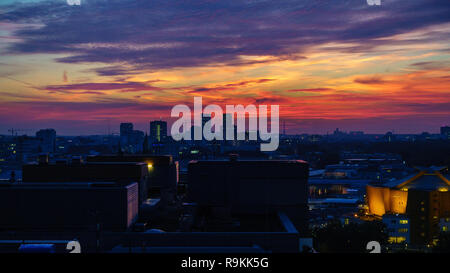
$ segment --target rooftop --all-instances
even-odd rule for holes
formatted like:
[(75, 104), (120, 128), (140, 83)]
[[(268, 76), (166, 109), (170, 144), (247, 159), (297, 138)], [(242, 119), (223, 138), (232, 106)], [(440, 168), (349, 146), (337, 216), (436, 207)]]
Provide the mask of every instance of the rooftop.
[(415, 189), (426, 190), (450, 191), (450, 175), (443, 173), (448, 171), (448, 167), (429, 167), (427, 168), (418, 168), (419, 172), (405, 178), (385, 183), (384, 186), (403, 190)]

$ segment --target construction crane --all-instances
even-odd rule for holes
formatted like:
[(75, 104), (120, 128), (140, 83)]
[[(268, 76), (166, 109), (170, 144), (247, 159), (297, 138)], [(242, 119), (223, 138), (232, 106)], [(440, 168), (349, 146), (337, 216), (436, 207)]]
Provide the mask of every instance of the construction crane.
[(18, 129), (12, 128), (7, 130), (9, 131), (7, 132), (11, 132), (11, 136), (17, 136), (17, 133), (20, 132), (30, 131), (30, 129)]

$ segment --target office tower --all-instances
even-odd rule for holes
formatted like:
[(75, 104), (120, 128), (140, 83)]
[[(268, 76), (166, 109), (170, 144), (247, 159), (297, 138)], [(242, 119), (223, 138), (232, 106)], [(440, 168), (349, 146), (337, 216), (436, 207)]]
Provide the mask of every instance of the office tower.
[(131, 153), (135, 153), (142, 152), (143, 148), (144, 136), (144, 132), (137, 130), (133, 130), (133, 124), (131, 123), (121, 123), (120, 128), (120, 138), (121, 146), (124, 151), (124, 152)]
[(153, 143), (158, 143), (163, 142), (166, 140), (167, 136), (167, 122), (163, 121), (154, 121), (150, 122), (150, 141)]
[(41, 129), (36, 133), (36, 137), (39, 139), (40, 143), (40, 147), (41, 151), (47, 153), (51, 153), (55, 152), (56, 142), (56, 131), (53, 129)]
[(120, 126), (120, 134), (121, 138), (123, 136), (127, 136), (131, 134), (133, 130), (133, 124), (131, 123), (121, 123)]
[(446, 139), (450, 139), (450, 126), (444, 126), (440, 128), (440, 134)]

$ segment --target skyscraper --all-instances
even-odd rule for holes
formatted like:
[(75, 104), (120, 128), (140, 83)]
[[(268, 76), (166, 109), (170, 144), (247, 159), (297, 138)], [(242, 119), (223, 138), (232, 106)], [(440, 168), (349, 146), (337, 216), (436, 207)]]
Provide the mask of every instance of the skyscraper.
[(121, 138), (123, 136), (127, 136), (131, 134), (133, 130), (133, 124), (131, 123), (121, 123), (120, 126), (120, 134)]
[(444, 126), (440, 128), (440, 134), (446, 139), (450, 139), (450, 126)]
[(152, 143), (158, 143), (163, 142), (166, 140), (167, 136), (167, 122), (163, 121), (154, 121), (150, 122), (150, 139)]
[(134, 130), (133, 128), (133, 124), (131, 123), (121, 123), (120, 126), (120, 141), (121, 147), (125, 152), (130, 153), (142, 152), (143, 147), (142, 145), (144, 141), (144, 132), (138, 130)]
[(41, 151), (47, 153), (51, 153), (55, 152), (56, 142), (56, 131), (53, 129), (41, 129), (36, 133), (36, 137), (40, 140), (40, 147)]

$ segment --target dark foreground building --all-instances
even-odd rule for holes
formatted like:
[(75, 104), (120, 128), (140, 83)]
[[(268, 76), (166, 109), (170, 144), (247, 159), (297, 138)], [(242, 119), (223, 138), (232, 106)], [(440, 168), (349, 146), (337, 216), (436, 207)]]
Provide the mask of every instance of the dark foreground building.
[(160, 155), (159, 156), (142, 154), (142, 155), (137, 154), (135, 155), (108, 155), (90, 156), (87, 158), (87, 162), (92, 163), (122, 162), (145, 163), (148, 169), (148, 188), (176, 188), (178, 181), (178, 162), (173, 161), (172, 156), (168, 156)]
[[(49, 164), (45, 160), (38, 164), (24, 166), (23, 173), (24, 180), (5, 184), (0, 187), (1, 211), (5, 217), (0, 220), (0, 252), (11, 252), (27, 249), (29, 241), (56, 246), (55, 252), (67, 252), (65, 245), (73, 240), (79, 241), (83, 252), (137, 252), (158, 253), (177, 252), (188, 253), (197, 252), (221, 253), (298, 252), (313, 244), (306, 231), (307, 215), (307, 192), (308, 164), (302, 161), (241, 161), (233, 157), (228, 161), (194, 161), (189, 164), (188, 184), (177, 187), (177, 168), (171, 157), (140, 156), (105, 156), (91, 157), (87, 163), (80, 162)], [(145, 203), (137, 202), (143, 178), (163, 193), (174, 189), (172, 202), (165, 202), (165, 195), (152, 192)], [(147, 179), (143, 173), (156, 172)]]
[(193, 161), (188, 164), (188, 176), (187, 195), (182, 197), (182, 204), (176, 209), (182, 212), (178, 218), (178, 226), (176, 230), (169, 232), (162, 232), (127, 233), (122, 236), (123, 241), (111, 251), (115, 252), (145, 252), (150, 253), (159, 252), (178, 252), (187, 253), (198, 252), (202, 253), (207, 252), (220, 253), (297, 252), (302, 251), (313, 244), (306, 231), (307, 215), (307, 193), (308, 163), (301, 161), (249, 161), (232, 158), (228, 161)]
[(131, 183), (127, 185), (119, 185), (112, 183), (0, 183), (0, 190), (0, 228), (4, 230), (35, 231), (62, 231), (67, 232), (77, 230), (94, 230), (99, 223), (102, 230), (119, 231), (124, 231), (131, 227), (138, 217), (138, 183)]
[(307, 186), (308, 174), (308, 166), (306, 162), (297, 160), (285, 161), (278, 161), (274, 160), (264, 161), (231, 160), (227, 161), (191, 161), (188, 167), (189, 178), (188, 195), (203, 211), (224, 210), (228, 212), (230, 217), (239, 216), (243, 218), (254, 217), (254, 223), (257, 224), (257, 217), (264, 217), (281, 212), (285, 213), (301, 232), (306, 230), (308, 194)]
[(148, 169), (147, 164), (142, 163), (122, 162), (100, 163), (84, 163), (80, 161), (70, 162), (59, 162), (55, 164), (50, 164), (43, 161), (37, 164), (28, 164), (23, 166), (22, 179), (22, 183), (37, 182), (43, 183), (66, 182), (74, 183), (97, 182), (114, 182), (120, 185), (126, 185), (132, 182), (138, 183), (139, 191), (139, 204), (143, 203), (147, 198), (148, 192), (147, 186), (148, 180)]

